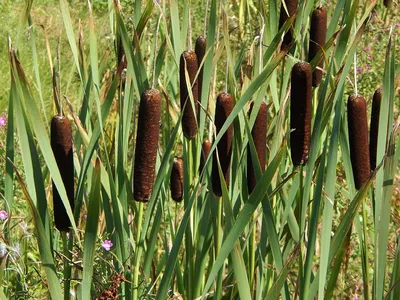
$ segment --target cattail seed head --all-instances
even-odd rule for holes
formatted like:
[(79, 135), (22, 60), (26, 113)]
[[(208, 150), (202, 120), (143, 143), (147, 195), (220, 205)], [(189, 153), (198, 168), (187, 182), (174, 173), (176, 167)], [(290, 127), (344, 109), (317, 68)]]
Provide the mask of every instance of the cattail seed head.
[[(233, 131), (233, 125), (231, 124), (218, 143), (217, 148), (219, 160), (223, 175), (227, 186), (229, 185), (229, 176), (231, 155), (231, 151)], [(222, 93), (217, 96), (215, 115), (215, 120), (216, 134), (218, 134), (226, 120), (232, 111), (234, 106), (234, 101), (232, 95), (226, 93)], [(213, 191), (216, 196), (222, 196), (222, 191), (220, 178), (219, 174), (217, 154), (214, 150), (213, 160), (212, 175), (212, 179)]]
[(391, 6), (392, 0), (384, 0), (383, 3), (386, 8), (389, 8)]
[(370, 160), (371, 170), (374, 170), (376, 168), (377, 150), (378, 139), (379, 121), (380, 109), (382, 97), (382, 91), (383, 90), (380, 89), (376, 90), (373, 96), (372, 109), (371, 113), (370, 134), (370, 142), (369, 146), (370, 156)]
[[(74, 212), (74, 174), (73, 151), (72, 131), (69, 120), (63, 116), (57, 115), (52, 118), (51, 125), (51, 147), (61, 175), (68, 198), (71, 209)], [(53, 201), (55, 225), (59, 231), (68, 231), (71, 224), (65, 208), (58, 191), (53, 180)]]
[(183, 193), (183, 181), (184, 177), (183, 168), (183, 162), (182, 158), (175, 157), (174, 160), (172, 167), (170, 181), (170, 185), (171, 195), (172, 199), (178, 202), (182, 201)]
[[(324, 45), (326, 40), (327, 22), (327, 11), (324, 7), (319, 7), (313, 11), (311, 19), (309, 50), (308, 59), (310, 63), (311, 61), (322, 48)], [(322, 71), (316, 68), (313, 73), (313, 86), (317, 87), (320, 83), (322, 78)], [(318, 66), (319, 68), (323, 68), (323, 61), (322, 59)]]
[(154, 89), (150, 89), (143, 92), (141, 96), (139, 111), (137, 131), (135, 156), (134, 165), (134, 184), (133, 182), (134, 198), (136, 201), (147, 202), (150, 198), (154, 180), (156, 159), (160, 129), (161, 111), (161, 96), (158, 90)]
[(303, 165), (307, 162), (309, 153), (311, 134), (312, 104), (312, 71), (311, 66), (307, 63), (300, 62), (295, 64), (292, 69), (291, 80), (291, 104), (290, 111), (291, 109), (290, 123), (291, 131), (290, 135), (291, 153), (292, 159), (294, 166)]
[[(197, 124), (196, 117), (198, 117), (199, 108), (198, 99), (198, 82), (199, 81), (195, 80), (198, 67), (197, 57), (195, 52), (191, 51), (186, 51), (182, 53), (180, 60), (180, 99), (181, 109), (184, 109), (182, 119), (182, 130), (185, 137), (189, 139), (193, 139), (196, 135), (197, 131)], [(189, 92), (186, 80), (185, 73), (185, 66), (188, 73), (193, 96), (195, 112), (194, 112), (192, 104), (190, 102)]]
[[(199, 36), (196, 41), (195, 47), (195, 51), (197, 58), (198, 66), (200, 69), (199, 73), (198, 78), (198, 100), (201, 101), (202, 90), (203, 74), (204, 64), (203, 60), (205, 56), (206, 50), (206, 40), (203, 36)], [(203, 62), (203, 66), (199, 67)]]
[[(293, 15), (296, 13), (298, 4), (298, 0), (284, 0), (287, 10), (285, 9), (283, 1), (282, 2), (281, 6), (279, 24), (279, 28), (281, 28), (286, 21)], [(290, 45), (292, 41), (293, 28), (290, 28), (288, 32), (285, 35), (282, 44), (281, 48), (284, 49)]]
[[(266, 103), (262, 102), (254, 124), (252, 131), (252, 136), (257, 154), (258, 159), (260, 163), (261, 171), (263, 172), (265, 171), (266, 155), (266, 139), (268, 112), (268, 108)], [(257, 181), (254, 170), (253, 161), (251, 155), (250, 146), (248, 146), (247, 163), (247, 176), (248, 190), (249, 194), (253, 191), (257, 183)], [(254, 102), (252, 102), (250, 107), (249, 114), (250, 115), (254, 105)]]
[(202, 145), (202, 151), (200, 159), (200, 163), (199, 172), (201, 173), (203, 170), (205, 166), (205, 164), (208, 158), (211, 148), (212, 145), (210, 141), (209, 140), (205, 140)]
[(357, 190), (365, 183), (366, 183), (370, 175), (370, 168), (368, 140), (368, 135), (367, 112), (366, 113), (367, 105), (365, 100), (362, 96), (356, 95), (350, 95), (347, 103), (348, 115), (348, 126), (350, 150), (350, 155), (353, 171), (355, 185)]

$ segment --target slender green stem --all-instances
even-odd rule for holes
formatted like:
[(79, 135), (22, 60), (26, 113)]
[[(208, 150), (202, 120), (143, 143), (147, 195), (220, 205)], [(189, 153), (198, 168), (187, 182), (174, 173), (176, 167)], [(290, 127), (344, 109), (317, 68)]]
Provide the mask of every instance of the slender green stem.
[(133, 277), (133, 299), (138, 299), (138, 284), (139, 274), (140, 260), (142, 249), (142, 245), (139, 244), (141, 236), (140, 237), (141, 232), (142, 222), (144, 210), (144, 203), (140, 201), (139, 206), (139, 214), (137, 219), (138, 221), (137, 237), (136, 241), (137, 241), (135, 260), (134, 270)]
[(72, 250), (73, 242), (73, 234), (70, 235), (68, 240), (66, 232), (61, 232), (63, 247), (64, 260), (63, 258), (64, 266), (64, 300), (68, 300), (70, 299), (70, 295), (71, 281), (70, 282), (71, 274), (71, 267), (70, 260), (72, 259), (72, 255), (70, 250)]

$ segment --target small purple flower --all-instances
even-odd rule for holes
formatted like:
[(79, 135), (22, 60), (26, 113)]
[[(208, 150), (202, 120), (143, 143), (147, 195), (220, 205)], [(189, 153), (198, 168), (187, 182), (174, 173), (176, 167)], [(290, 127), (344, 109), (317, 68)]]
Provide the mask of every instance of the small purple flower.
[(400, 27), (400, 23), (398, 23), (396, 24), (395, 25), (396, 28)]
[(367, 55), (367, 59), (370, 60), (372, 60), (372, 55)]
[(2, 127), (6, 125), (7, 121), (5, 117), (0, 117), (0, 127)]
[(368, 45), (363, 49), (366, 51), (370, 51), (370, 45)]
[(87, 218), (87, 215), (85, 215), (87, 214), (83, 215), (83, 218), (86, 222)]
[(3, 221), (7, 219), (8, 218), (8, 214), (7, 213), (5, 210), (1, 210), (0, 213), (0, 220), (4, 220)]
[(102, 246), (104, 250), (109, 251), (110, 251), (111, 247), (112, 249), (113, 243), (110, 241), (112, 240), (106, 240), (100, 245)]
[(363, 68), (361, 67), (357, 67), (357, 71), (360, 73), (364, 72), (363, 71)]
[(367, 64), (366, 63), (366, 67), (365, 65), (367, 71), (371, 70), (371, 66)]

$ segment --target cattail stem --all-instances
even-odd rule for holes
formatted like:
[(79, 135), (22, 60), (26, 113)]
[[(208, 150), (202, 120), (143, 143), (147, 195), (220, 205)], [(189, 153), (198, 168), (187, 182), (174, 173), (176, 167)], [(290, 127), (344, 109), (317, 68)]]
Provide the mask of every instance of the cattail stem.
[(382, 96), (382, 91), (383, 90), (380, 89), (376, 90), (373, 96), (372, 108), (371, 112), (370, 135), (369, 147), (370, 155), (370, 162), (371, 170), (374, 170), (376, 168), (377, 152), (378, 135), (379, 125), (380, 108), (381, 104)]
[[(253, 127), (251, 132), (257, 154), (257, 160), (260, 164), (261, 170), (263, 174), (265, 169), (266, 157), (266, 138), (267, 126), (268, 108), (266, 103), (262, 102)], [(253, 160), (251, 156), (250, 146), (248, 146), (247, 163), (247, 177), (248, 191), (250, 195), (257, 184), (257, 180), (254, 169)], [(254, 102), (252, 102), (250, 108), (249, 113), (250, 115), (254, 105)]]
[[(327, 11), (324, 7), (319, 7), (313, 11), (311, 19), (310, 35), (309, 48), (309, 52), (308, 57), (309, 63), (314, 58), (324, 45), (326, 40), (327, 22)], [(313, 71), (313, 86), (317, 87), (320, 83), (322, 79), (322, 71), (317, 68)], [(323, 61), (322, 59), (318, 66), (319, 68), (323, 68)]]
[(198, 101), (202, 101), (202, 85), (203, 81), (204, 59), (206, 51), (206, 40), (203, 36), (199, 36), (196, 41), (195, 48), (195, 53), (196, 53), (199, 70), (198, 79)]
[[(57, 115), (52, 118), (51, 125), (51, 145), (55, 159), (57, 163), (68, 198), (72, 213), (74, 210), (74, 174), (73, 151), (72, 132), (69, 120), (63, 116)], [(55, 225), (59, 231), (68, 231), (71, 224), (64, 205), (53, 180), (53, 201)]]
[[(183, 109), (182, 124), (182, 129), (184, 136), (190, 140), (196, 136), (197, 132), (197, 120), (199, 111), (198, 98), (198, 79), (197, 81), (196, 76), (198, 69), (198, 65), (196, 53), (193, 51), (186, 51), (181, 55), (180, 62), (180, 95), (181, 109)], [(193, 97), (193, 106), (190, 100), (190, 93)], [(186, 77), (186, 71), (189, 78), (189, 82), (187, 82)]]
[[(214, 151), (213, 160), (212, 179), (213, 191), (216, 196), (222, 196), (221, 180), (219, 174), (218, 164), (220, 165), (227, 187), (229, 184), (229, 176), (231, 155), (231, 151), (233, 131), (233, 125), (231, 124), (223, 135), (217, 146), (217, 151)], [(226, 93), (222, 93), (218, 95), (216, 103), (215, 118), (216, 135), (218, 135), (223, 125), (233, 109), (234, 103), (232, 95)]]
[(160, 129), (161, 111), (161, 96), (158, 90), (154, 89), (150, 89), (143, 92), (141, 96), (139, 111), (137, 131), (136, 145), (134, 167), (134, 199), (137, 201), (147, 202), (150, 198), (153, 186), (155, 170), (156, 159)]
[(348, 111), (348, 129), (349, 133), (350, 155), (353, 171), (355, 186), (357, 190), (364, 184), (366, 183), (370, 175), (370, 162), (368, 142), (368, 129), (366, 108), (367, 105), (365, 100), (362, 96), (354, 95), (349, 96), (347, 105)]
[(291, 155), (294, 166), (304, 165), (308, 159), (311, 135), (312, 103), (312, 75), (311, 66), (307, 63), (300, 62), (294, 65), (292, 69), (291, 86), (291, 112), (290, 121), (291, 131), (290, 135)]

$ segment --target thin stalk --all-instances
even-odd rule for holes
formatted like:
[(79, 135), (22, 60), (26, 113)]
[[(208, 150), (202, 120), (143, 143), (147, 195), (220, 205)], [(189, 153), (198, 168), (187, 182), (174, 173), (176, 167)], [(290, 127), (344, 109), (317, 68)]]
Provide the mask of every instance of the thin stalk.
[[(300, 241), (299, 262), (299, 273), (300, 295), (300, 299), (302, 299), (303, 298), (305, 286), (308, 284), (303, 280), (305, 280), (304, 275), (304, 268), (303, 257), (305, 256), (305, 252), (304, 254), (306, 248), (304, 240), (304, 235), (301, 231)], [(300, 165), (300, 170), (299, 174), (300, 178), (300, 184), (299, 188), (300, 194), (299, 200), (300, 206), (299, 213), (300, 211), (300, 220), (301, 218), (301, 213), (303, 210), (303, 205), (307, 205), (307, 203), (303, 203), (304, 186), (303, 169), (303, 165)], [(305, 223), (304, 226), (301, 227), (301, 229), (305, 228)]]
[[(216, 201), (218, 201), (218, 209), (216, 218), (215, 231), (215, 257), (217, 257), (219, 253), (221, 248), (222, 238), (222, 232), (221, 228), (222, 224), (222, 215), (223, 203), (222, 198), (216, 196), (211, 200)], [(217, 277), (216, 288), (214, 295), (214, 299), (221, 299), (222, 297), (222, 291), (223, 271), (224, 267), (222, 266), (219, 272)]]
[(144, 204), (143, 202), (139, 202), (139, 207), (138, 222), (137, 227), (138, 225), (137, 232), (137, 244), (135, 254), (136, 252), (135, 260), (133, 276), (133, 299), (138, 299), (138, 286), (139, 272), (140, 260), (142, 249), (141, 245), (139, 243), (141, 237), (140, 237), (142, 226), (142, 222), (144, 211)]
[(64, 296), (64, 300), (69, 300), (70, 298), (71, 278), (71, 266), (69, 262), (72, 258), (72, 254), (70, 250), (71, 248), (72, 250), (73, 242), (73, 234), (71, 234), (68, 241), (67, 237), (66, 232), (61, 232), (62, 241), (63, 245), (63, 251), (64, 257), (63, 261), (64, 265)]

